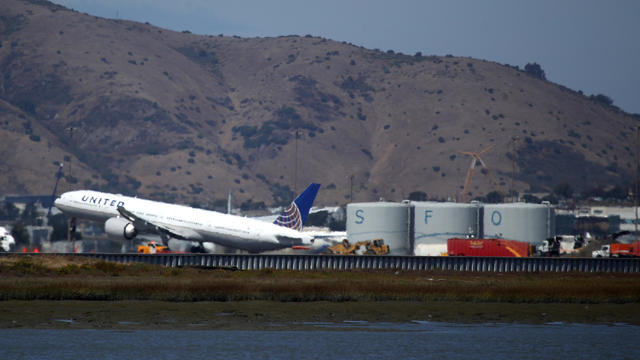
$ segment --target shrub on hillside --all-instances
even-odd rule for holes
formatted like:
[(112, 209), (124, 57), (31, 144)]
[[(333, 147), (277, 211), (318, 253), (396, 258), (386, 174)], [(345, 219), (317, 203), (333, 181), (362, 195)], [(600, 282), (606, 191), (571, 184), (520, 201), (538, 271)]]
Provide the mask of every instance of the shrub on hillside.
[(546, 76), (544, 71), (539, 64), (535, 63), (527, 63), (524, 68), (524, 69), (527, 74), (531, 76), (542, 80), (546, 80)]
[(613, 104), (613, 100), (609, 97), (606, 95), (602, 94), (598, 94), (596, 95), (592, 95), (588, 98), (591, 99), (591, 100), (606, 106), (612, 106)]
[(426, 193), (422, 191), (414, 191), (409, 194), (409, 198), (408, 199), (412, 201), (427, 201), (428, 198)]

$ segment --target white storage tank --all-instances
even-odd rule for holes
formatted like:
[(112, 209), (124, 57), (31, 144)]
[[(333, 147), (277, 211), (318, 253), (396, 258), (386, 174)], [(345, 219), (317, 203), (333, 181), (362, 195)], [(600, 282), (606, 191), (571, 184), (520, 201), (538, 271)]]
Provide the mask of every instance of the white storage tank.
[(447, 241), (449, 238), (462, 237), (477, 237), (481, 236), (481, 205), (477, 203), (425, 202), (412, 202), (414, 209), (414, 255), (423, 256), (439, 256), (447, 252)]
[(550, 204), (546, 203), (540, 204), (513, 203), (509, 204), (484, 204), (483, 226), (484, 238), (501, 238), (535, 243), (551, 237), (555, 235), (555, 210)]
[(352, 243), (360, 241), (379, 239), (383, 239), (385, 244), (389, 245), (391, 255), (408, 255), (412, 254), (409, 230), (410, 226), (409, 221), (410, 204), (406, 202), (401, 203), (381, 202), (373, 203), (352, 203), (347, 205), (347, 213), (346, 230), (348, 240)]

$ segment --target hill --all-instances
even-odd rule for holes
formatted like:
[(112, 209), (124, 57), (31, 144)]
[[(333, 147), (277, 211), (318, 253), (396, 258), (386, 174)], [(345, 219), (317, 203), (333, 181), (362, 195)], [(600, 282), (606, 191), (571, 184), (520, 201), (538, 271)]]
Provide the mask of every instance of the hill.
[(493, 191), (543, 191), (565, 182), (578, 190), (600, 185), (624, 185), (631, 183), (635, 160), (637, 115), (628, 115), (615, 107), (507, 65), (471, 58), (413, 55), (385, 52), (307, 35), (272, 38), (246, 38), (173, 32), (147, 24), (89, 16), (42, 0), (7, 0), (0, 3), (0, 139), (0, 188), (7, 193), (50, 193), (59, 161), (65, 164), (64, 190), (90, 188), (211, 207), (223, 204), (228, 190), (246, 206), (287, 202), (310, 181), (324, 184), (316, 203), (329, 205), (346, 203), (353, 192), (353, 201), (400, 200), (419, 190), (434, 198), (453, 198), (460, 193), (471, 158), (460, 153), (495, 146), (481, 156), (491, 170), (474, 175), (470, 196), (481, 196)]

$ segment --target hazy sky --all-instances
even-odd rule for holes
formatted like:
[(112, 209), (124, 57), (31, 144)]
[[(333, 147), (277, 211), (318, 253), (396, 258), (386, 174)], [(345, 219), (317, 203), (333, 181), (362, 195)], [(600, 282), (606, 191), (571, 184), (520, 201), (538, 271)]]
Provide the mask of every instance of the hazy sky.
[(417, 0), (271, 0), (53, 0), (61, 5), (97, 16), (135, 20), (178, 31), (187, 30), (199, 34), (219, 34), (255, 37), (310, 34), (374, 49), (392, 50), (410, 54), (420, 51), (425, 55), (443, 55), (468, 56), (522, 67), (529, 62), (538, 62), (546, 73), (548, 80), (588, 94), (604, 94), (612, 98), (615, 104), (627, 112), (640, 113), (640, 0), (443, 0), (439, 1)]

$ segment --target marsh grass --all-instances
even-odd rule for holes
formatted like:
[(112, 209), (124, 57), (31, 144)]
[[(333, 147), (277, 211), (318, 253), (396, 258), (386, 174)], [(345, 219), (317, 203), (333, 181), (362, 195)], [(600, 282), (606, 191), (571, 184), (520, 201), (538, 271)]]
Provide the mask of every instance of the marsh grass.
[(232, 271), (189, 268), (169, 268), (146, 264), (123, 264), (100, 261), (89, 262), (75, 258), (61, 260), (49, 259), (45, 256), (6, 258), (0, 262), (0, 300), (154, 300), (180, 302), (211, 301), (237, 301), (260, 300), (287, 302), (429, 301), (485, 302), (510, 303), (582, 303), (589, 304), (608, 303), (615, 304), (640, 303), (640, 274), (547, 273), (476, 273), (433, 271), (400, 271), (390, 270), (368, 271), (292, 271), (282, 270)]

